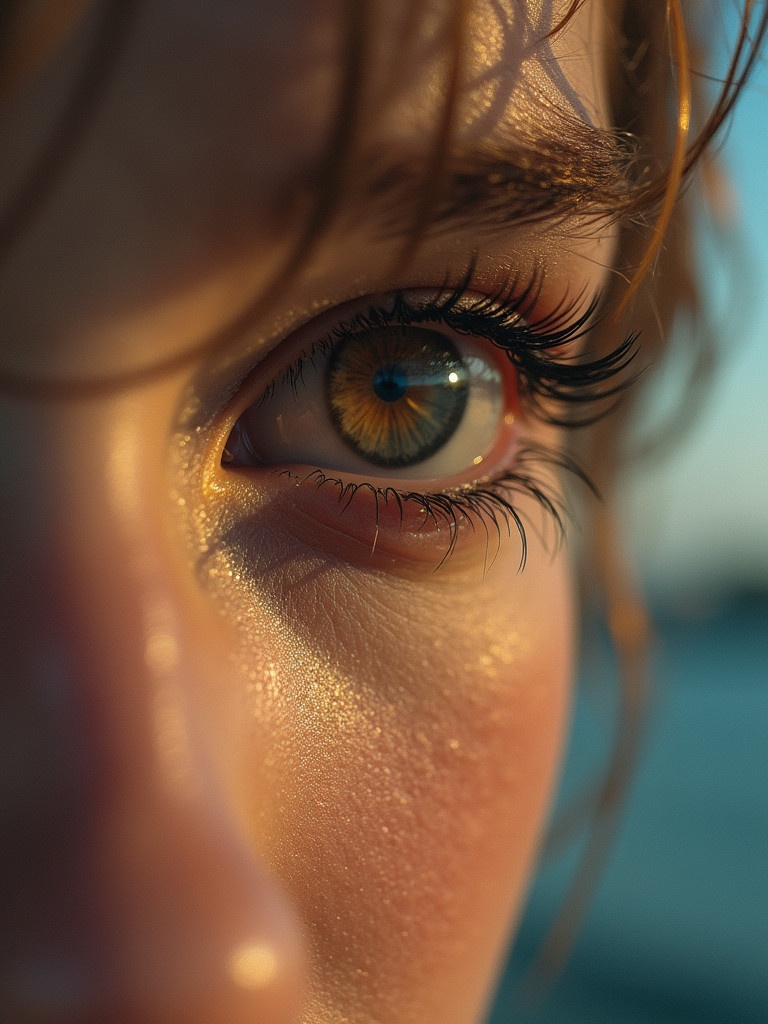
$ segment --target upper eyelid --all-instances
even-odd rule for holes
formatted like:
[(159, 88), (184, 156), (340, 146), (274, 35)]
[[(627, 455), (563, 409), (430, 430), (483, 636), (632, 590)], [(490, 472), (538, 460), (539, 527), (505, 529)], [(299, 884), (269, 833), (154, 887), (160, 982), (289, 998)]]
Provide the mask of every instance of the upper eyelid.
[[(366, 293), (327, 300), (319, 311), (309, 310), (293, 322), (283, 314), (261, 332), (261, 341), (248, 343), (247, 352), (234, 355), (226, 350), (224, 360), (207, 361), (187, 385), (174, 420), (174, 432), (183, 434), (201, 430), (209, 432), (224, 420), (232, 421), (249, 406), (245, 396), (252, 401), (259, 397), (255, 390), (248, 395), (250, 381), (263, 374), (273, 365), (276, 373), (284, 363), (283, 346), (295, 336), (317, 322), (317, 333), (321, 334), (347, 315), (371, 305), (376, 299), (401, 293), (430, 295), (447, 294), (459, 287), (489, 301), (509, 291), (512, 286), (509, 275), (493, 263), (483, 266), (477, 253), (464, 262), (458, 273), (445, 271), (441, 277), (433, 272), (410, 274), (411, 282), (400, 288), (372, 289)], [(537, 279), (538, 303), (542, 309), (557, 309), (562, 303), (564, 291), (553, 292), (560, 285), (550, 285), (544, 270), (531, 270), (527, 277), (528, 282)], [(530, 311), (533, 321), (540, 318), (532, 312), (532, 305)], [(432, 282), (423, 283), (423, 277), (432, 278)]]
[[(527, 279), (506, 281), (489, 294), (472, 289), (472, 266), (454, 288), (398, 290), (386, 298), (365, 297), (328, 311), (321, 319), (329, 328), (318, 325), (317, 335), (310, 343), (297, 339), (293, 356), (279, 355), (280, 344), (248, 376), (261, 380), (250, 389), (246, 381), (227, 417), (233, 422), (253, 405), (268, 397), (279, 383), (299, 381), (303, 362), (333, 343), (335, 334), (362, 333), (377, 326), (439, 322), (471, 337), (482, 338), (505, 350), (520, 375), (520, 385), (529, 397), (532, 411), (542, 420), (561, 426), (584, 426), (611, 410), (604, 402), (623, 390), (631, 381), (622, 379), (623, 372), (634, 357), (636, 336), (630, 334), (606, 357), (582, 364), (553, 358), (551, 353), (585, 335), (594, 325), (599, 304), (599, 293), (586, 300), (583, 294), (543, 303), (545, 284), (541, 273)], [(555, 411), (558, 404), (568, 407), (567, 414)], [(589, 413), (574, 414), (573, 409), (589, 409)], [(270, 379), (270, 362), (276, 367)], [(591, 411), (597, 402), (600, 406), (596, 412)], [(508, 346), (510, 333), (514, 343)], [(351, 316), (342, 315), (349, 308)]]
[[(283, 337), (278, 337), (255, 363), (253, 358), (244, 365), (248, 368), (241, 374), (228, 399), (218, 411), (215, 420), (226, 419), (233, 422), (248, 408), (262, 397), (270, 386), (277, 384), (289, 370), (304, 358), (309, 358), (324, 345), (333, 343), (333, 331), (356, 316), (363, 316), (375, 309), (390, 304), (399, 296), (430, 296), (434, 299), (442, 293), (449, 294), (454, 288), (438, 285), (395, 289), (377, 294), (363, 295), (324, 309), (320, 314), (304, 319)], [(317, 323), (317, 328), (313, 338), (300, 341), (300, 334)], [(491, 295), (479, 291), (474, 294), (478, 300), (490, 299)], [(464, 287), (471, 271), (465, 271), (458, 287)], [(281, 354), (285, 345), (292, 346), (292, 354)], [(265, 377), (268, 383), (256, 385), (257, 379)]]

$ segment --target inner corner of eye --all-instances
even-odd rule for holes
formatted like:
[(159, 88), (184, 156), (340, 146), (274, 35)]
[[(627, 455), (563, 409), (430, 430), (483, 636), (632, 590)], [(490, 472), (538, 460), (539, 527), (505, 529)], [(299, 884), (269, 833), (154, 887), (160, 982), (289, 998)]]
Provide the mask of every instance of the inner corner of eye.
[(227, 468), (250, 466), (258, 466), (263, 461), (254, 448), (246, 426), (243, 421), (245, 417), (241, 416), (232, 427), (221, 453), (220, 466)]

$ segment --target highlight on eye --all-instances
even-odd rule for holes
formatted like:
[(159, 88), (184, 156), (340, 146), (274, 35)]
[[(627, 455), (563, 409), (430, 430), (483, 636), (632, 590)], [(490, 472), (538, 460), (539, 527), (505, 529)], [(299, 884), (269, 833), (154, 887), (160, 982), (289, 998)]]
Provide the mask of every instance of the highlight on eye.
[(254, 470), (258, 481), (266, 470), (286, 479), (310, 492), (346, 513), (352, 504), (357, 519), (366, 514), (375, 535), (394, 519), (400, 533), (442, 531), (441, 563), (455, 548), (462, 526), (484, 535), (518, 532), (522, 545), (520, 564), (525, 563), (526, 539), (521, 497), (532, 497), (562, 536), (567, 511), (561, 496), (560, 474), (566, 470), (590, 485), (577, 464), (553, 441), (553, 427), (579, 427), (605, 414), (628, 382), (625, 372), (635, 353), (635, 336), (624, 339), (609, 355), (593, 361), (576, 358), (572, 350), (594, 325), (600, 300), (564, 299), (539, 315), (540, 279), (521, 289), (516, 281), (491, 296), (472, 290), (469, 274), (456, 288), (437, 292), (403, 291), (379, 300), (362, 300), (350, 316), (346, 306), (331, 330), (300, 329), (297, 344), (289, 342), (283, 370), (248, 385), (254, 399), (235, 420), (220, 461), (223, 468)]
[(469, 385), (467, 366), (453, 343), (443, 333), (422, 328), (375, 330), (363, 337), (349, 336), (334, 348), (329, 362), (326, 384), (329, 408), (333, 419), (346, 443), (359, 454), (378, 466), (393, 467), (410, 467), (438, 451), (452, 435), (463, 417), (467, 404)]

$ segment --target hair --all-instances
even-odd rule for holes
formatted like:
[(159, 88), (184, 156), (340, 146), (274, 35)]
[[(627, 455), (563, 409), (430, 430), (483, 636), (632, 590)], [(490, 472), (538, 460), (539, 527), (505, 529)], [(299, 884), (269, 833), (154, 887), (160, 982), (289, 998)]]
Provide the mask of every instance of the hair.
[[(611, 129), (602, 134), (606, 153), (619, 173), (607, 178), (604, 192), (590, 196), (590, 217), (615, 224), (620, 235), (615, 270), (603, 302), (606, 313), (590, 335), (588, 359), (596, 359), (610, 351), (617, 331), (640, 328), (644, 361), (658, 365), (669, 346), (673, 322), (683, 315), (698, 322), (691, 375), (697, 381), (712, 364), (714, 342), (706, 324), (692, 258), (692, 210), (707, 208), (713, 143), (752, 71), (768, 28), (768, 8), (745, 0), (728, 67), (716, 88), (702, 70), (703, 48), (693, 45), (691, 27), (684, 18), (685, 0), (603, 0), (612, 48), (608, 54)], [(588, 585), (597, 596), (615, 650), (620, 684), (620, 710), (609, 768), (592, 793), (561, 824), (566, 833), (577, 823), (589, 825), (587, 850), (543, 948), (540, 962), (551, 972), (564, 960), (606, 857), (641, 739), (647, 692), (646, 658), (650, 632), (648, 617), (625, 558), (612, 503), (613, 486), (622, 460), (615, 417), (592, 424), (574, 443), (577, 456), (604, 496), (591, 518)], [(13, 0), (0, 8), (0, 109), (21, 85), (49, 61), (93, 7), (100, 7), (90, 53), (61, 118), (11, 204), (0, 215), (0, 258), (7, 257), (70, 159), (105, 88), (139, 4), (138, 0), (107, 0), (96, 6), (89, 0)], [(0, 367), (0, 388), (21, 395), (69, 400), (128, 386), (172, 370), (201, 352), (232, 343), (276, 298), (325, 234), (358, 160), (367, 110), (366, 79), (377, 5), (373, 0), (345, 0), (347, 17), (336, 104), (315, 189), (296, 244), (267, 287), (223, 330), (182, 355), (116, 378), (64, 380), (23, 377)], [(406, 265), (429, 230), (444, 193), (443, 167), (455, 141), (473, 0), (452, 0), (445, 12), (446, 61), (441, 105), (421, 175), (422, 185), (399, 260)], [(548, 37), (559, 35), (588, 0), (572, 0)], [(404, 32), (426, 14), (427, 0), (412, 0)], [(625, 426), (638, 399), (634, 388), (616, 412)], [(517, 15), (527, 18), (525, 0), (514, 0)]]

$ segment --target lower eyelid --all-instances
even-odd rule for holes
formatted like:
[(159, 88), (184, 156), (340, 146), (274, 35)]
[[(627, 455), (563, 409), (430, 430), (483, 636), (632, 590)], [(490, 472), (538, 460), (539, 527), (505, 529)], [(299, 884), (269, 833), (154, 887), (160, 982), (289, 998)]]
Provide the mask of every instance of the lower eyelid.
[(473, 466), (453, 480), (402, 480), (373, 479), (305, 465), (266, 467), (210, 465), (212, 489), (237, 518), (257, 522), (259, 530), (287, 531), (299, 545), (368, 571), (378, 571), (421, 580), (439, 572), (485, 571), (503, 549), (512, 551), (513, 566), (522, 568), (526, 555), (526, 525), (534, 525), (537, 534), (553, 536), (550, 522), (554, 519), (555, 535), (560, 535), (567, 515), (561, 498), (560, 469), (573, 469), (558, 450), (541, 443), (546, 438), (554, 439), (553, 428), (534, 422), (527, 424), (509, 411), (486, 462), (490, 473), (483, 475)]
[[(428, 495), (375, 486), (367, 482), (350, 482), (326, 475), (323, 471), (297, 467), (293, 469), (258, 471), (261, 496), (260, 504), (278, 529), (285, 530), (301, 543), (360, 569), (419, 579), (432, 576), (436, 570), (445, 568), (452, 573), (476, 567), (485, 558), (489, 543), (479, 515), (471, 516), (459, 510), (449, 493)], [(495, 542), (491, 548), (492, 556), (496, 550)]]
[(343, 479), (309, 467), (238, 469), (227, 473), (239, 493), (240, 516), (264, 518), (259, 528), (289, 532), (298, 543), (362, 569), (421, 579), (440, 572), (485, 571), (503, 549), (511, 546), (514, 565), (520, 569), (525, 561), (526, 545), (525, 522), (541, 521), (544, 514), (553, 515), (559, 529), (565, 514), (560, 495), (559, 470), (561, 463), (557, 455), (533, 444), (517, 452), (512, 465), (491, 479), (480, 478), (462, 487), (433, 493), (380, 486), (361, 479)]

